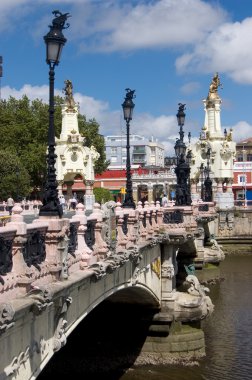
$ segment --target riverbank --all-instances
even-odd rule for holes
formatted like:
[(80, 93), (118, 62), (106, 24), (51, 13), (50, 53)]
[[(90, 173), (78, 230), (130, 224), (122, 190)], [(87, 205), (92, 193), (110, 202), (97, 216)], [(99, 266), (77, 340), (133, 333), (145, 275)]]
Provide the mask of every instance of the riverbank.
[(216, 239), (218, 243), (222, 248), (223, 252), (227, 255), (234, 254), (245, 254), (252, 253), (252, 236), (233, 236), (231, 237), (217, 237)]

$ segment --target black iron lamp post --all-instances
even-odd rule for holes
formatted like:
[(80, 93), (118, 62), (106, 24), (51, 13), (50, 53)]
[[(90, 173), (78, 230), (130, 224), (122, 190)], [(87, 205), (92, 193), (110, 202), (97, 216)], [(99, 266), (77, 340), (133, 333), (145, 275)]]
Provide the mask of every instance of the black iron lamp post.
[(190, 179), (190, 165), (191, 153), (188, 152), (187, 158), (186, 155), (186, 146), (183, 140), (184, 138), (184, 134), (183, 127), (185, 119), (185, 104), (179, 103), (179, 109), (177, 115), (178, 124), (180, 128), (179, 132), (180, 138), (176, 142), (174, 147), (177, 160), (177, 165), (175, 171), (177, 179), (176, 192), (176, 205), (180, 206), (187, 205), (191, 205)]
[(206, 155), (207, 160), (207, 164), (204, 168), (203, 162), (200, 167), (201, 181), (201, 199), (206, 202), (211, 202), (212, 200), (212, 181), (210, 178), (210, 172), (211, 170), (210, 165), (211, 149), (210, 146), (207, 150)]
[(52, 21), (52, 25), (49, 26), (50, 30), (44, 38), (47, 47), (46, 54), (46, 61), (49, 66), (49, 119), (48, 142), (47, 167), (47, 174), (46, 183), (43, 196), (43, 204), (40, 209), (39, 216), (57, 216), (61, 218), (63, 214), (62, 206), (60, 204), (58, 197), (55, 163), (56, 163), (55, 144), (54, 115), (54, 67), (59, 64), (62, 49), (67, 40), (61, 31), (69, 26), (68, 22), (65, 27), (66, 18), (70, 17), (69, 13), (63, 14), (58, 11), (52, 11), (55, 17)]
[(19, 183), (20, 171), (18, 166), (17, 165), (16, 170), (17, 185), (17, 192), (16, 196), (17, 198), (17, 202), (19, 202)]
[(201, 190), (201, 199), (203, 202), (204, 198), (204, 166), (202, 162), (201, 165), (199, 169), (200, 170), (200, 174)]
[[(186, 161), (189, 167), (188, 182), (188, 187), (190, 191), (191, 188), (190, 172), (190, 168), (192, 160), (192, 152), (193, 151), (189, 150), (188, 149), (186, 157)], [(190, 132), (189, 133), (190, 135)]]
[(206, 155), (207, 159), (207, 165), (205, 168), (205, 179), (204, 184), (205, 192), (204, 201), (209, 202), (213, 201), (212, 200), (212, 181), (210, 178), (210, 170), (211, 170), (210, 166), (211, 148), (208, 148)]
[(132, 119), (133, 110), (135, 105), (132, 99), (136, 97), (135, 96), (134, 94), (135, 90), (132, 90), (128, 88), (126, 90), (126, 94), (125, 99), (122, 105), (124, 115), (124, 119), (126, 122), (127, 141), (126, 150), (127, 154), (126, 163), (126, 193), (124, 201), (122, 207), (125, 208), (131, 208), (135, 209), (135, 203), (133, 199), (132, 183), (131, 174), (130, 151), (130, 122)]

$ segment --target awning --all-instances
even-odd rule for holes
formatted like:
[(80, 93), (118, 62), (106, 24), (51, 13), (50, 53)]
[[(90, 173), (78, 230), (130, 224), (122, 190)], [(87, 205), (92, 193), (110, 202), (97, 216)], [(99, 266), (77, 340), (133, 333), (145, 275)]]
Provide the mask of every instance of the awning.
[(111, 194), (119, 194), (120, 193), (120, 189), (116, 189), (118, 190), (109, 190)]

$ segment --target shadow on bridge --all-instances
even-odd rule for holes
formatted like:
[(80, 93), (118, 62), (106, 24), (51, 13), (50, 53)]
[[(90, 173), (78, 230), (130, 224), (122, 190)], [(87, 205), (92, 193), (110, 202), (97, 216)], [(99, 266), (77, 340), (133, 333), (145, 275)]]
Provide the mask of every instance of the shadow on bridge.
[(108, 299), (96, 307), (80, 324), (72, 333), (68, 338), (67, 343), (59, 352), (57, 352), (44, 369), (37, 379), (40, 380), (51, 378), (57, 378), (92, 379), (103, 378), (101, 379), (118, 380), (127, 370), (133, 366), (149, 333), (149, 329), (155, 310), (142, 305), (135, 305), (112, 303)]

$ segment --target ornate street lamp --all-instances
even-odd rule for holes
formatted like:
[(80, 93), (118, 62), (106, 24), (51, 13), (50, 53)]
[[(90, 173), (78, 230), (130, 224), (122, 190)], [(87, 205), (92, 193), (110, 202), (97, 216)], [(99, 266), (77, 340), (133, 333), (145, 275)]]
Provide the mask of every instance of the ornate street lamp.
[(207, 161), (207, 165), (205, 168), (205, 174), (204, 189), (205, 187), (204, 196), (204, 201), (209, 202), (213, 201), (212, 200), (212, 181), (210, 178), (210, 170), (211, 170), (210, 166), (211, 148), (209, 147), (206, 154)]
[(125, 208), (131, 208), (135, 209), (135, 203), (133, 199), (132, 183), (131, 174), (130, 151), (130, 122), (132, 119), (133, 110), (135, 105), (132, 99), (136, 97), (135, 96), (134, 94), (135, 90), (132, 90), (128, 88), (126, 90), (126, 94), (125, 99), (122, 105), (124, 115), (124, 119), (126, 122), (127, 141), (126, 150), (127, 154), (126, 163), (126, 193), (124, 201), (122, 207)]
[(201, 199), (206, 202), (211, 202), (212, 200), (212, 181), (210, 178), (210, 173), (211, 169), (210, 166), (211, 148), (209, 146), (206, 153), (207, 164), (204, 168), (204, 166), (202, 162), (200, 167), (201, 181)]
[(180, 138), (176, 142), (174, 147), (177, 158), (177, 165), (175, 171), (177, 177), (176, 194), (176, 205), (182, 206), (185, 205), (191, 205), (190, 179), (190, 168), (191, 152), (189, 151), (186, 157), (186, 146), (183, 140), (184, 138), (184, 134), (183, 127), (185, 119), (185, 104), (178, 103), (179, 107), (177, 117), (178, 124), (180, 128), (179, 132)]
[(17, 195), (16, 193), (17, 198), (17, 202), (19, 202), (20, 198), (19, 200), (19, 182), (20, 170), (18, 166), (17, 165), (16, 170), (17, 185)]
[(62, 206), (60, 204), (58, 197), (55, 163), (56, 163), (55, 144), (54, 115), (54, 67), (59, 64), (62, 49), (67, 40), (61, 31), (69, 27), (68, 22), (65, 27), (66, 18), (70, 17), (69, 13), (63, 14), (58, 11), (52, 11), (55, 17), (52, 21), (52, 25), (49, 26), (50, 30), (44, 38), (46, 45), (46, 61), (49, 66), (49, 119), (48, 142), (47, 167), (47, 176), (43, 198), (43, 204), (40, 209), (39, 216), (57, 216), (61, 218), (63, 214)]
[(199, 169), (200, 170), (200, 174), (201, 188), (201, 199), (203, 202), (204, 198), (204, 166), (202, 162)]

